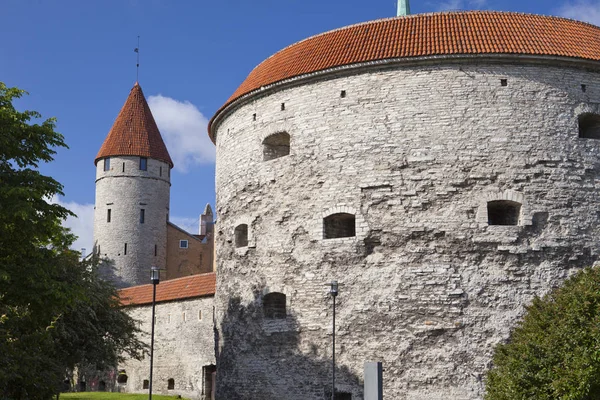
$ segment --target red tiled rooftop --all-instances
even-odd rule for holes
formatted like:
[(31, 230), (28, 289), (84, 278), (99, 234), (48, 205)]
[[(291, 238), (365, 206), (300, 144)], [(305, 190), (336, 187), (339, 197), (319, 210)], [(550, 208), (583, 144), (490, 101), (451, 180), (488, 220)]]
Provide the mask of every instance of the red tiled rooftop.
[[(156, 301), (161, 302), (179, 300), (207, 296), (211, 296), (215, 294), (216, 280), (216, 273), (205, 273), (207, 274), (194, 275), (186, 277), (163, 281), (157, 285), (156, 296)], [(120, 301), (123, 306), (152, 304), (153, 284), (141, 285), (118, 290)]]
[(590, 24), (557, 17), (505, 12), (473, 11), (424, 14), (373, 21), (342, 28), (314, 36), (286, 47), (258, 65), (218, 111), (209, 123), (209, 132), (212, 138), (212, 125), (216, 117), (230, 104), (240, 97), (266, 86), (295, 77), (346, 65), (388, 59), (434, 56), (500, 54), (554, 56), (600, 61), (600, 28)]
[(173, 168), (173, 163), (168, 152), (147, 102), (145, 98), (140, 85), (136, 82), (99, 151), (95, 160), (95, 164), (102, 158), (114, 156), (138, 156), (151, 158), (166, 162)]

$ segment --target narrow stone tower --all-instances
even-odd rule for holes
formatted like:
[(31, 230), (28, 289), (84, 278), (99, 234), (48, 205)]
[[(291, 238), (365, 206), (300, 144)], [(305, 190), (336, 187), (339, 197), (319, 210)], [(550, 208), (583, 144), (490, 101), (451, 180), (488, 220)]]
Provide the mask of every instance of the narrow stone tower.
[(114, 269), (108, 273), (119, 287), (123, 287), (149, 283), (151, 266), (166, 268), (167, 223), (169, 216), (170, 190), (170, 172), (173, 164), (140, 86), (136, 82), (95, 159), (96, 171), (96, 188), (94, 230), (94, 253), (109, 259), (113, 263)]

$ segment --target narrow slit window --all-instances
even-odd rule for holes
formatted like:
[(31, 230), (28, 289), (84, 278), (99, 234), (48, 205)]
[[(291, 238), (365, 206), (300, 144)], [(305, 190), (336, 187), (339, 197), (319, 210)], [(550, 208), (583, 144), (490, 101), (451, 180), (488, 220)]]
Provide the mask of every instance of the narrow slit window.
[(263, 160), (267, 161), (275, 159), (286, 156), (290, 154), (290, 135), (286, 132), (280, 132), (271, 135), (264, 139), (263, 144)]
[(286, 295), (282, 293), (277, 292), (273, 292), (268, 294), (264, 296), (263, 301), (263, 309), (265, 318), (272, 319), (286, 319)]
[(111, 221), (111, 209), (107, 209), (107, 223), (110, 223)]
[(122, 165), (122, 172), (125, 172), (125, 162), (123, 162)]
[(506, 226), (513, 225), (518, 225), (521, 207), (521, 204), (517, 202), (506, 200), (489, 201), (487, 205), (488, 217), (488, 225), (502, 225)]
[(168, 379), (168, 385), (167, 389), (170, 390), (174, 390), (175, 386), (175, 382), (173, 378), (169, 378), (171, 379)]
[(147, 170), (147, 158), (145, 157), (140, 157), (139, 169), (145, 171)]
[(323, 238), (326, 239), (338, 238), (353, 237), (356, 235), (355, 221), (355, 217), (353, 214), (343, 213), (338, 213), (327, 216), (323, 221)]
[(140, 222), (141, 224), (145, 223), (145, 209), (140, 209)]
[(579, 116), (578, 122), (579, 124), (579, 137), (589, 139), (600, 139), (600, 114), (585, 113)]
[(124, 243), (124, 255), (128, 254), (127, 253), (127, 243)]
[(282, 112), (283, 111), (285, 110), (285, 103), (281, 103), (281, 108), (280, 106)]
[(245, 247), (249, 246), (248, 245), (248, 225), (246, 224), (241, 224), (236, 227), (234, 231), (235, 243), (236, 248)]
[(108, 157), (104, 159), (104, 163), (103, 167), (104, 171), (109, 171), (110, 169), (110, 157)]
[(157, 256), (157, 246), (155, 243), (154, 248), (154, 256)]
[(162, 166), (160, 166), (159, 169), (159, 176), (162, 177)]

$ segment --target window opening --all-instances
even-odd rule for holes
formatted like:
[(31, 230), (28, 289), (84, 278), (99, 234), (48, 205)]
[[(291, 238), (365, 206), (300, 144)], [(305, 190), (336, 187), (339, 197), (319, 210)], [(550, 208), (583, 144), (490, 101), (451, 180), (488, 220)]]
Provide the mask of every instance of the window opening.
[(106, 385), (105, 381), (99, 381), (98, 388), (99, 391), (105, 391), (106, 389)]
[(140, 223), (145, 223), (145, 209), (140, 209)]
[(108, 157), (104, 159), (104, 171), (109, 171), (110, 169), (110, 157)]
[(502, 79), (500, 80), (501, 86), (507, 86), (507, 79)]
[(122, 165), (122, 172), (125, 172), (125, 162), (123, 162)]
[(352, 396), (351, 393), (345, 392), (338, 392), (336, 391), (334, 398), (336, 400), (352, 400)]
[(286, 319), (286, 295), (282, 293), (277, 292), (273, 292), (268, 294), (264, 296), (263, 301), (263, 309), (265, 318), (272, 319)]
[(281, 103), (281, 111), (284, 111), (285, 109), (285, 103)]
[(159, 169), (159, 176), (162, 177), (162, 166), (160, 166)]
[(167, 389), (169, 390), (173, 390), (175, 386), (175, 382), (173, 378), (169, 378), (171, 379), (168, 379), (168, 385)]
[(487, 205), (488, 215), (488, 225), (518, 225), (521, 206), (521, 204), (517, 202), (506, 200), (489, 201)]
[(343, 213), (336, 213), (324, 218), (323, 223), (323, 235), (324, 239), (338, 238), (351, 237), (355, 237), (355, 217), (353, 214)]
[(127, 253), (127, 243), (124, 243), (124, 255), (128, 254)]
[(128, 377), (125, 370), (120, 370), (117, 377), (117, 382), (120, 383), (127, 383)]
[(215, 389), (216, 385), (216, 365), (208, 365), (202, 367), (204, 380), (203, 389), (204, 398), (208, 400), (209, 399), (214, 400)]
[(257, 116), (255, 112), (253, 115), (253, 121), (256, 121)]
[(236, 248), (244, 247), (248, 246), (248, 225), (246, 224), (239, 224), (235, 229), (234, 234), (235, 240), (235, 244)]
[(578, 123), (579, 121), (579, 138), (596, 139), (600, 139), (600, 115), (598, 114), (587, 113), (579, 116)]
[(154, 248), (154, 256), (157, 256), (157, 246), (155, 243)]
[(582, 92), (586, 92), (587, 88), (586, 84), (581, 84), (581, 88)]
[(180, 240), (179, 247), (182, 248), (188, 248), (188, 240)]
[(263, 160), (267, 161), (286, 156), (290, 154), (290, 135), (286, 132), (280, 132), (269, 136), (263, 140)]
[(145, 157), (140, 157), (139, 169), (142, 170), (146, 171), (147, 169), (147, 158)]
[(184, 311), (182, 314), (182, 321), (185, 322), (186, 320), (186, 314)]
[(107, 222), (110, 223), (111, 221), (111, 209), (107, 209)]
[(202, 320), (202, 312), (200, 309), (198, 312), (198, 320)]
[(342, 98), (345, 98), (346, 96), (346, 91), (344, 90), (342, 90), (340, 94), (341, 99)]
[(143, 389), (149, 389), (149, 380), (145, 379), (144, 381), (143, 379)]

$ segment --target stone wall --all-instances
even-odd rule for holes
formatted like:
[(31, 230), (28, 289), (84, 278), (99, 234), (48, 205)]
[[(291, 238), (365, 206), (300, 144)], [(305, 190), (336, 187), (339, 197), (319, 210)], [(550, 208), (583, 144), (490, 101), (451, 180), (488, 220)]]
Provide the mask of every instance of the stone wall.
[[(201, 240), (196, 236), (190, 234), (178, 227), (172, 224), (168, 224), (167, 229), (167, 263), (165, 279), (172, 279), (197, 274), (209, 272), (213, 272), (213, 255), (214, 251), (213, 246), (214, 241), (212, 233), (205, 240)], [(187, 240), (187, 248), (183, 248), (179, 245), (181, 240)]]
[[(162, 269), (166, 267), (167, 224), (170, 198), (170, 169), (168, 163), (148, 158), (146, 171), (138, 169), (140, 157), (122, 157), (110, 157), (110, 170), (104, 172), (104, 160), (99, 160), (96, 167), (96, 192), (94, 222), (94, 252), (109, 259), (114, 270), (110, 272), (110, 277), (120, 287), (130, 286), (149, 283), (150, 269), (154, 265)], [(144, 209), (144, 222), (141, 224), (140, 213)], [(110, 223), (107, 217), (110, 208)], [(127, 248), (125, 253), (125, 243)]]
[[(331, 303), (325, 283), (336, 278), (340, 283), (337, 314), (338, 390), (351, 393), (353, 399), (362, 399), (362, 368), (365, 361), (384, 361), (384, 396), (395, 399), (482, 399), (484, 378), (494, 346), (506, 339), (534, 295), (543, 294), (580, 268), (594, 263), (598, 257), (600, 233), (599, 203), (600, 141), (578, 137), (578, 115), (600, 112), (600, 73), (547, 59), (529, 64), (523, 59), (490, 62), (481, 59), (365, 68), (322, 79), (316, 78), (254, 96), (231, 111), (216, 127), (217, 250), (217, 317), (219, 333), (219, 375), (217, 391), (218, 399), (323, 399), (330, 387), (331, 331)], [(487, 202), (499, 200), (520, 203), (518, 226), (488, 226)], [(323, 239), (323, 218), (334, 213), (355, 214), (356, 237)], [(263, 139), (280, 131), (290, 134), (290, 155), (263, 162)], [(262, 298), (273, 291), (286, 294), (287, 318), (265, 319)], [(241, 223), (248, 224), (249, 246), (235, 249), (234, 228)]]
[[(210, 394), (204, 387), (207, 378), (204, 372), (206, 367), (215, 365), (213, 321), (213, 296), (201, 298), (160, 303), (156, 305), (155, 341), (153, 383), (153, 394), (178, 395), (195, 400), (210, 399)], [(149, 356), (140, 361), (128, 360), (118, 366), (118, 370), (127, 374), (127, 383), (117, 385), (117, 391), (135, 393), (147, 393), (148, 389), (144, 389), (144, 380), (149, 380)], [(144, 339), (149, 345), (151, 328), (151, 305), (129, 307), (131, 317), (139, 321), (144, 334)], [(174, 389), (168, 389), (168, 379), (174, 379)]]

